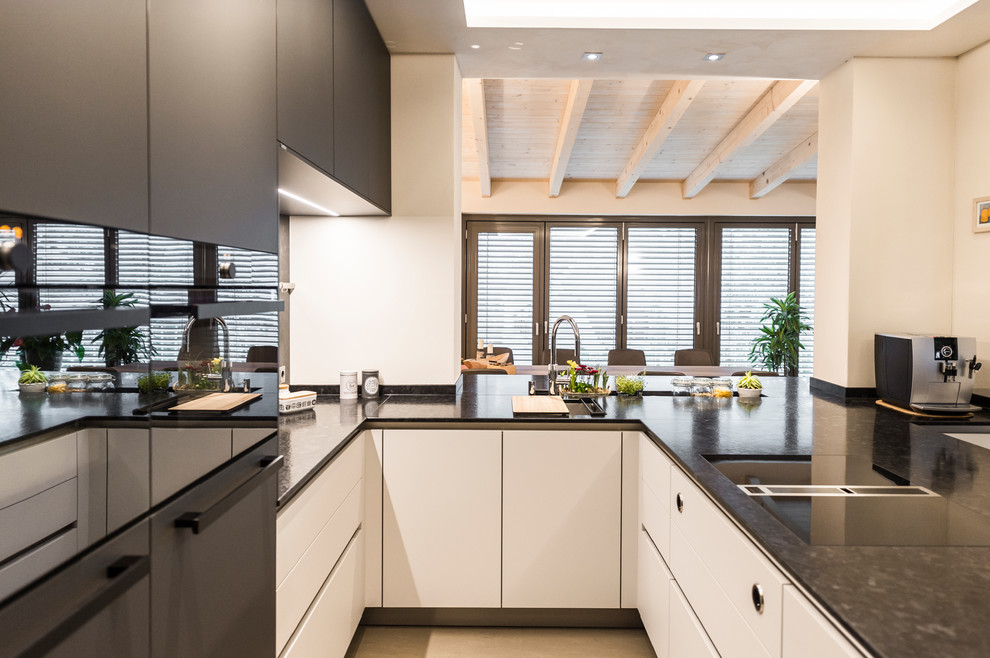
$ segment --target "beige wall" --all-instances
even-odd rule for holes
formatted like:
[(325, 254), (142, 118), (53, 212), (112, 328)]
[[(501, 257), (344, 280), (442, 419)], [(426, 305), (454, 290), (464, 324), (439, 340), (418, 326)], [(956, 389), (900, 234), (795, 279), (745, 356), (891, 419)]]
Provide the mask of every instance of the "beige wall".
[(977, 337), (977, 354), (987, 366), (977, 375), (977, 388), (990, 388), (990, 265), (990, 233), (973, 233), (973, 198), (990, 196), (990, 122), (987, 110), (990, 105), (990, 43), (959, 57), (957, 73), (956, 110), (955, 173), (953, 227), (955, 239), (953, 265), (952, 329), (956, 335)]
[(463, 181), (462, 212), (467, 214), (597, 215), (601, 216), (630, 215), (642, 216), (659, 215), (707, 215), (810, 216), (816, 213), (816, 186), (814, 182), (785, 183), (761, 199), (750, 199), (748, 182), (711, 183), (694, 199), (683, 199), (679, 182), (638, 182), (626, 198), (615, 198), (615, 181), (566, 182), (562, 185), (560, 197), (549, 198), (547, 181), (495, 181), (492, 185), (492, 197), (482, 198), (478, 181)]
[(331, 384), (339, 382), (339, 370), (379, 369), (383, 384), (451, 384), (459, 374), (461, 330), (460, 163), (461, 79), (454, 57), (445, 55), (392, 56), (392, 216), (360, 218), (294, 217), (290, 219), (290, 275), (297, 288), (292, 296), (290, 346), (291, 382), (297, 384)]
[(821, 86), (819, 167), (815, 377), (843, 386), (870, 387), (874, 386), (873, 335), (878, 332), (948, 333), (952, 331), (953, 199), (955, 124), (955, 59), (853, 59), (825, 78)]

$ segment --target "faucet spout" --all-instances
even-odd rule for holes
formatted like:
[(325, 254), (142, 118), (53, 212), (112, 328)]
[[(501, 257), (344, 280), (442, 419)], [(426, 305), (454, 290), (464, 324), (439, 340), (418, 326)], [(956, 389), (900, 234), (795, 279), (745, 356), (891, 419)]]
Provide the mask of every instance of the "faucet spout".
[[(229, 330), (227, 324), (221, 317), (210, 318), (211, 322), (215, 322), (220, 326), (224, 341), (221, 364), (221, 385), (224, 392), (230, 391), (233, 387), (231, 367)], [(188, 353), (191, 346), (191, 331), (193, 326), (196, 321), (196, 317), (190, 317), (184, 328), (183, 335), (183, 342), (179, 353)]]
[[(570, 315), (562, 315), (554, 322), (551, 332), (551, 365), (555, 367), (557, 364), (557, 358), (556, 337), (558, 328), (563, 322), (567, 322), (571, 327), (574, 335), (575, 345), (574, 350), (575, 354), (574, 358), (575, 362), (580, 363), (580, 333), (576, 322)], [(550, 374), (555, 377), (555, 372)]]

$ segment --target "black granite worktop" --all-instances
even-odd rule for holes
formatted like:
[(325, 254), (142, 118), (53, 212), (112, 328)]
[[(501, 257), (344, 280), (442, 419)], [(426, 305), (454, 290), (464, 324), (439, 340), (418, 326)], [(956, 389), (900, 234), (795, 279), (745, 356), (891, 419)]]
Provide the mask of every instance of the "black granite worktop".
[[(990, 656), (990, 626), (983, 621), (990, 613), (990, 546), (810, 546), (729, 481), (704, 456), (830, 455), (867, 458), (882, 468), (983, 516), (990, 517), (990, 450), (944, 435), (948, 433), (990, 433), (990, 417), (980, 413), (971, 420), (921, 421), (876, 405), (873, 400), (831, 398), (810, 393), (807, 379), (768, 378), (759, 404), (747, 404), (736, 398), (696, 398), (654, 394), (638, 398), (608, 397), (604, 403), (606, 417), (579, 416), (568, 419), (524, 420), (531, 424), (589, 426), (604, 424), (643, 430), (786, 570), (790, 578), (819, 600), (865, 647), (879, 656)], [(280, 477), (279, 502), (284, 505), (361, 429), (419, 422), (430, 424), (522, 422), (511, 412), (511, 395), (526, 395), (530, 376), (477, 377), (455, 396), (392, 395), (370, 402), (322, 398), (314, 411), (280, 418), (279, 444), (286, 461)], [(669, 378), (648, 378), (647, 393), (669, 390)]]

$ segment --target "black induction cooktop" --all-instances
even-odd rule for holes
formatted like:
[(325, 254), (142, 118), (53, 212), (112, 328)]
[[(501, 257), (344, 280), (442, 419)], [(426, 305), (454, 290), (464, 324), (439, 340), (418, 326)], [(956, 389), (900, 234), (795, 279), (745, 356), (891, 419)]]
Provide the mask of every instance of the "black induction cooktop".
[(990, 518), (956, 503), (928, 488), (914, 483), (859, 456), (839, 455), (818, 455), (811, 457), (762, 457), (706, 456), (710, 463), (805, 542), (812, 545), (883, 546), (990, 546)]

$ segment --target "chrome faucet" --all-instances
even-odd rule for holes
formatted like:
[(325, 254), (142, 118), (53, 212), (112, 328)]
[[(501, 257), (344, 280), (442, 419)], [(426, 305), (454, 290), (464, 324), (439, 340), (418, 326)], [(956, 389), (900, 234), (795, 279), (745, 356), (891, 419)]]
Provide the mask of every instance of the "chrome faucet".
[[(221, 362), (221, 391), (226, 392), (231, 391), (233, 387), (230, 354), (230, 341), (228, 328), (224, 320), (218, 317), (210, 318), (215, 321), (221, 328), (224, 340), (223, 355)], [(180, 353), (184, 352), (188, 354), (190, 347), (191, 330), (197, 318), (191, 316), (184, 327), (183, 336), (183, 342), (180, 349)]]
[(574, 361), (580, 364), (580, 333), (576, 322), (570, 315), (562, 315), (554, 323), (551, 330), (551, 341), (550, 345), (551, 351), (551, 355), (549, 371), (551, 380), (556, 378), (557, 357), (556, 338), (558, 327), (565, 321), (569, 323), (573, 331), (575, 344), (574, 351)]

